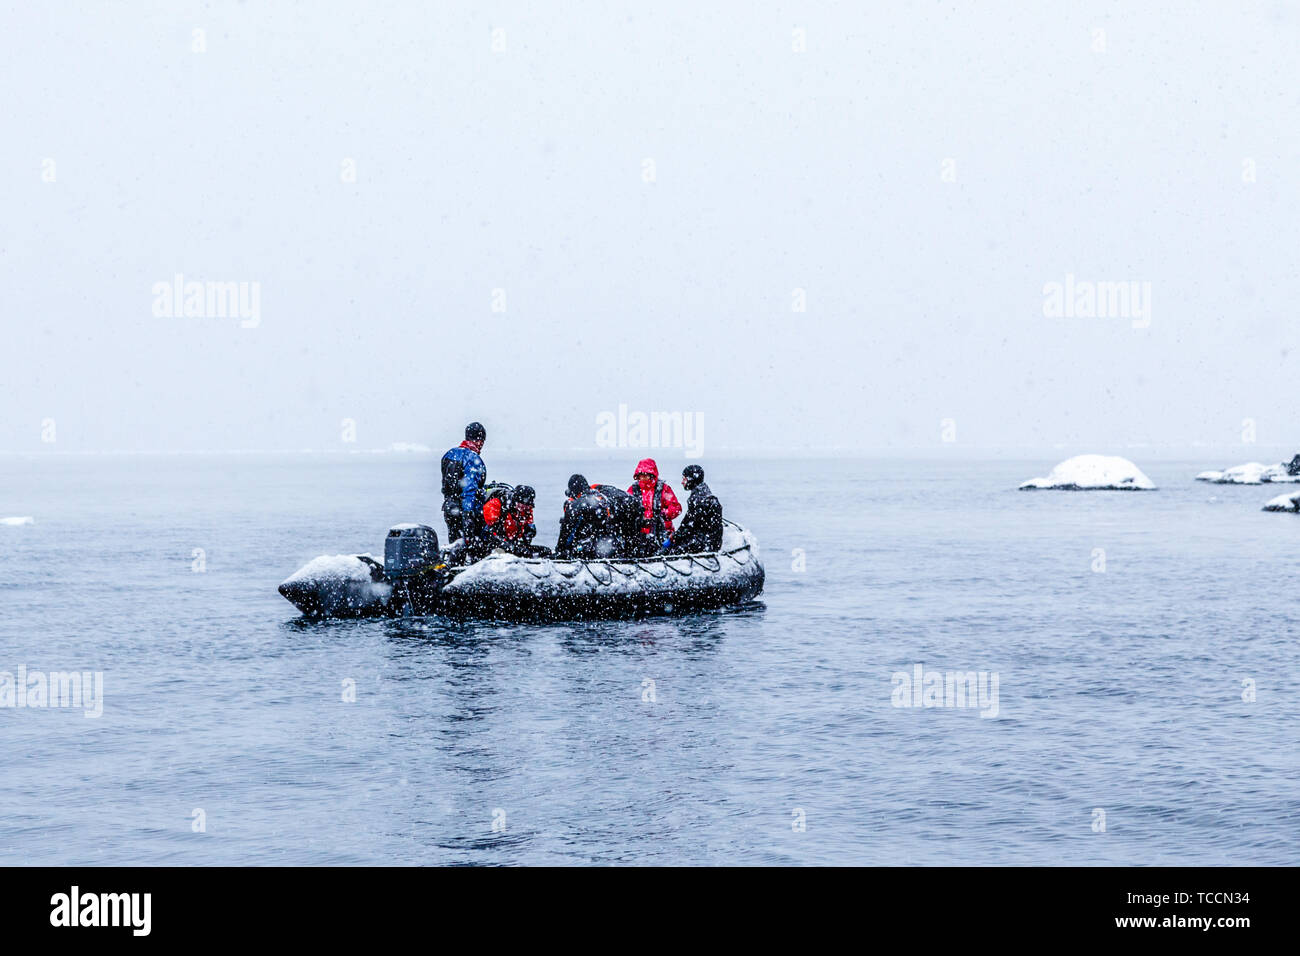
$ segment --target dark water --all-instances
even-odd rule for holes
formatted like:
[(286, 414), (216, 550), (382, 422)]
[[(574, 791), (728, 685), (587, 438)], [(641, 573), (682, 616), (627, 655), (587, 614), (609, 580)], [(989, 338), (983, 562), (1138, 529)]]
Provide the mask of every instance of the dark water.
[[(274, 586), (315, 554), (379, 550), (388, 524), (436, 517), (434, 459), (387, 456), (0, 458), (0, 516), (33, 515), (34, 525), (0, 529), (0, 669), (104, 671), (103, 717), (88, 720), (79, 709), (0, 709), (5, 785), (0, 791), (0, 863), (786, 863), (961, 864), (1152, 863), (1295, 864), (1300, 861), (1300, 694), (1294, 581), (1300, 518), (1257, 510), (1278, 489), (1197, 485), (1190, 476), (1221, 461), (1148, 465), (1155, 493), (1016, 493), (1014, 486), (1055, 462), (704, 462), (729, 514), (756, 532), (769, 576), (763, 606), (735, 613), (641, 622), (507, 627), (388, 621), (302, 624)], [(895, 708), (891, 675), (915, 667), (998, 675), (998, 716), (965, 707)], [(491, 476), (537, 485), (543, 538), (553, 537), (567, 464), (501, 462), (487, 455)], [(592, 480), (626, 478), (619, 470), (591, 466)], [(356, 702), (343, 702), (344, 681), (355, 682)], [(1244, 679), (1254, 680), (1256, 700), (1243, 700)]]

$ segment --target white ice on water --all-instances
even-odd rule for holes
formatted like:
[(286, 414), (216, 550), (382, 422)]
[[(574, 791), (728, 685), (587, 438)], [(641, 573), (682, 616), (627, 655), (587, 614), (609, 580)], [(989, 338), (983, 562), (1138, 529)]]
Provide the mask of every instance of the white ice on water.
[(1195, 475), (1196, 480), (1217, 483), (1255, 484), (1296, 482), (1300, 481), (1300, 475), (1292, 476), (1287, 474), (1287, 466), (1282, 463), (1267, 465), (1257, 462), (1249, 462), (1220, 471), (1208, 470)]
[(34, 519), (30, 516), (16, 516), (14, 517), (8, 517), (0, 518), (0, 525), (13, 526), (29, 525), (34, 524)]
[(1073, 457), (1057, 465), (1047, 477), (1028, 480), (1018, 487), (1022, 490), (1045, 489), (1074, 490), (1154, 490), (1156, 485), (1132, 462), (1122, 457), (1088, 454)]
[(429, 446), (424, 444), (413, 442), (399, 441), (390, 444), (388, 451), (396, 453), (421, 454), (431, 453), (434, 450)]
[(1270, 499), (1261, 510), (1279, 512), (1300, 512), (1300, 492), (1289, 492)]

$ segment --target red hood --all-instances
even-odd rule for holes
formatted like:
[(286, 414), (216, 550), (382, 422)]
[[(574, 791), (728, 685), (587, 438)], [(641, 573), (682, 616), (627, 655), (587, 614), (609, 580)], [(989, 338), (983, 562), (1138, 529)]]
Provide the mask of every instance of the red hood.
[(659, 475), (655, 459), (647, 458), (642, 460), (638, 463), (634, 472), (634, 480), (637, 475), (645, 473), (651, 474), (657, 482)]

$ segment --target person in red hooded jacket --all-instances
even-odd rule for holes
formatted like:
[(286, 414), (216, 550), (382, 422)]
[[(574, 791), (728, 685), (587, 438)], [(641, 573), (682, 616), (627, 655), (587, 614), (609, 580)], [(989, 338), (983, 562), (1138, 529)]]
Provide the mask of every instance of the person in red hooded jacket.
[(646, 538), (647, 549), (658, 553), (671, 547), (673, 530), (672, 521), (682, 513), (682, 508), (671, 487), (659, 479), (657, 464), (653, 459), (647, 458), (639, 462), (634, 473), (634, 484), (628, 488), (628, 493), (641, 502), (644, 518), (641, 530)]

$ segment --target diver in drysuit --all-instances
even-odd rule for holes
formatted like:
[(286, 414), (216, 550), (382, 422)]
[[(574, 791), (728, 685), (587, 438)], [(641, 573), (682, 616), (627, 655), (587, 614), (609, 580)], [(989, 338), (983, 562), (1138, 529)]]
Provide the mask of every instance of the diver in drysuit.
[(640, 509), (633, 498), (616, 487), (605, 485), (590, 485), (582, 474), (575, 474), (569, 480), (565, 505), (555, 552), (557, 558), (621, 558), (641, 555)]
[(690, 492), (686, 512), (673, 537), (672, 551), (676, 553), (692, 553), (715, 552), (721, 550), (723, 535), (723, 519), (722, 506), (704, 481), (704, 472), (701, 466), (693, 464), (685, 468), (682, 475), (682, 487)]
[(480, 423), (472, 422), (465, 428), (465, 440), (458, 446), (447, 451), (441, 460), (442, 492), (444, 499), (442, 509), (447, 528), (449, 545), (462, 538), (467, 551), (480, 551), (485, 537), (482, 518), (483, 490), (486, 480), (486, 468), (479, 454), (485, 442), (486, 431)]
[(535, 490), (529, 485), (521, 485), (513, 488), (502, 484), (491, 490), (483, 509), (483, 516), (487, 539), (491, 548), (503, 550), (521, 557), (543, 557), (551, 555), (550, 549), (532, 543), (537, 533), (534, 517)]

